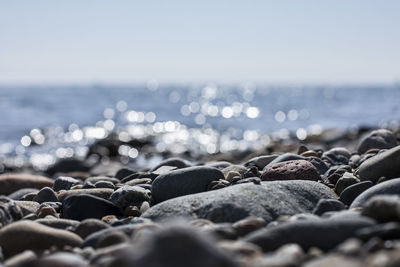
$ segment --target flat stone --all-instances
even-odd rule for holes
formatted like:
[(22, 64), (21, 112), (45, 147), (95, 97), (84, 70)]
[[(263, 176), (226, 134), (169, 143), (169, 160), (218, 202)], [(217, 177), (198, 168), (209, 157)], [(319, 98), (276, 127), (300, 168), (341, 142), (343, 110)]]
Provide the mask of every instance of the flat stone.
[(294, 160), (304, 160), (308, 161), (316, 167), (316, 168), (321, 175), (325, 173), (328, 169), (328, 166), (320, 159), (316, 157), (305, 157), (295, 154), (290, 153), (286, 153), (279, 156), (275, 159), (265, 166), (263, 170), (267, 169), (271, 166), (277, 163)]
[(356, 198), (355, 198), (350, 207), (351, 208), (355, 208), (364, 206), (368, 200), (377, 195), (396, 195), (400, 194), (400, 178), (396, 178), (388, 181), (383, 182), (369, 188), (362, 193)]
[(282, 180), (306, 180), (319, 181), (320, 177), (318, 170), (309, 162), (305, 160), (291, 160), (293, 161), (288, 161), (277, 163), (272, 165), (263, 172), (261, 176), (261, 180), (265, 181)]
[(215, 168), (202, 166), (196, 167), (191, 167), (175, 170), (165, 174), (159, 176), (153, 181), (152, 186), (152, 198), (155, 203), (161, 202), (169, 199), (177, 197), (206, 191), (208, 186), (211, 181), (215, 181), (225, 178), (221, 171)]
[(0, 231), (0, 245), (6, 258), (17, 254), (26, 250), (42, 250), (50, 248), (52, 245), (61, 248), (66, 245), (74, 247), (80, 247), (83, 242), (81, 238), (73, 233), (64, 230), (60, 230), (45, 226), (35, 222), (31, 221), (22, 220), (3, 227)]
[(25, 195), (33, 193), (36, 194), (40, 191), (39, 190), (34, 188), (22, 188), (8, 195), (8, 197), (14, 200), (23, 200), (23, 198)]
[(331, 189), (324, 185), (313, 181), (294, 180), (292, 181), (284, 181), (262, 182), (260, 186), (252, 183), (240, 184), (213, 191), (194, 194), (173, 199), (163, 202), (152, 207), (145, 212), (141, 217), (157, 220), (161, 220), (178, 216), (200, 218), (208, 219), (215, 222), (235, 222), (249, 216), (261, 217), (268, 223), (282, 215), (291, 215), (306, 212), (311, 212), (321, 197), (335, 199), (338, 197)]
[(394, 135), (392, 131), (385, 129), (379, 129), (371, 132), (362, 139), (359, 144), (357, 150), (361, 155), (371, 149), (377, 148), (378, 149), (389, 149), (396, 146), (397, 144), (396, 136)]
[(109, 215), (113, 215), (120, 216), (121, 214), (117, 206), (116, 206), (111, 202), (96, 196), (84, 194), (74, 195), (68, 197), (64, 199), (63, 204), (62, 217), (69, 219), (79, 220), (79, 221), (90, 218), (95, 218), (100, 219), (105, 216)]
[(76, 189), (72, 190), (64, 191), (59, 192), (58, 197), (59, 200), (62, 201), (69, 196), (75, 195), (86, 194), (95, 196), (100, 197), (104, 199), (109, 199), (109, 198), (114, 191), (113, 189), (107, 188), (89, 188), (87, 189)]
[(40, 189), (47, 186), (52, 188), (54, 181), (51, 179), (43, 176), (35, 175), (20, 173), (8, 173), (0, 175), (0, 195), (8, 195), (18, 190), (25, 188), (31, 188)]
[(314, 259), (308, 262), (301, 266), (308, 267), (322, 267), (320, 266), (327, 267), (361, 267), (365, 266), (364, 262), (358, 258), (341, 255), (330, 255), (315, 259)]
[(261, 170), (267, 165), (278, 157), (278, 155), (262, 155), (264, 156), (260, 156), (252, 158), (245, 163), (243, 165), (246, 167), (250, 167), (255, 166), (259, 169)]
[(380, 177), (392, 178), (396, 177), (400, 177), (400, 146), (396, 146), (396, 147), (380, 153), (368, 159), (361, 164), (359, 168), (359, 176), (362, 181), (369, 180), (373, 182), (377, 182)]
[(324, 219), (304, 221), (293, 221), (280, 224), (274, 227), (264, 228), (254, 232), (245, 237), (244, 241), (256, 244), (263, 249), (264, 253), (275, 250), (285, 244), (292, 243), (298, 244), (306, 251), (312, 247), (316, 247), (325, 251), (327, 251), (335, 247), (347, 239), (355, 236), (357, 230), (373, 225), (374, 221), (365, 217), (358, 217), (360, 218), (342, 219)]
[(47, 218), (43, 218), (35, 220), (35, 222), (39, 223), (46, 226), (58, 229), (62, 229), (64, 230), (70, 227), (74, 228), (78, 226), (80, 222), (76, 220), (67, 219), (57, 218), (53, 218), (45, 217)]
[(96, 219), (86, 219), (78, 224), (74, 230), (74, 234), (75, 233), (84, 239), (85, 238), (93, 233), (106, 229), (110, 228), (110, 226), (104, 222), (100, 220)]

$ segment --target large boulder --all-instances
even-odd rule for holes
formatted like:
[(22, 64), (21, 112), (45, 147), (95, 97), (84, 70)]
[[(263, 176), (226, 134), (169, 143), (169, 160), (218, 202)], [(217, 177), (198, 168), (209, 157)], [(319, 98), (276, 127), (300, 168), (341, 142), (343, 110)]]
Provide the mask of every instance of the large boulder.
[(249, 216), (255, 216), (263, 218), (267, 223), (275, 219), (281, 215), (291, 215), (306, 212), (311, 212), (319, 200), (323, 198), (336, 199), (337, 195), (329, 188), (322, 184), (311, 181), (294, 180), (292, 181), (283, 181), (263, 182), (259, 185), (248, 183), (231, 186), (219, 190), (189, 195), (169, 200), (156, 205), (145, 212), (142, 216), (148, 218), (158, 220), (179, 216), (186, 217), (204, 218), (216, 222), (235, 222)]

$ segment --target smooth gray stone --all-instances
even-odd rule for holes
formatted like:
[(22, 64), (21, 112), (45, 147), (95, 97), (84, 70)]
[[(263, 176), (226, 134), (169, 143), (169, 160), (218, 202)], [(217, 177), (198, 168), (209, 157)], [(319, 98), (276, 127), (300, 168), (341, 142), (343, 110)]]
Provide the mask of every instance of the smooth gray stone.
[(370, 158), (362, 163), (359, 168), (359, 176), (362, 181), (369, 180), (373, 182), (377, 182), (379, 178), (383, 176), (389, 178), (400, 177), (400, 146), (396, 146), (396, 147), (380, 153)]
[(340, 199), (344, 204), (349, 205), (353, 202), (356, 197), (369, 188), (373, 186), (373, 183), (370, 181), (363, 181), (365, 182), (360, 182), (347, 187), (342, 191), (340, 195)]
[(175, 158), (170, 158), (163, 161), (153, 168), (152, 168), (151, 172), (154, 171), (163, 166), (168, 166), (177, 167), (178, 169), (185, 168), (193, 166), (194, 165), (190, 162), (186, 160), (174, 157)]
[(331, 189), (324, 185), (313, 181), (294, 180), (290, 181), (283, 181), (263, 182), (259, 185), (251, 183), (241, 184), (236, 185), (217, 190), (184, 196), (163, 202), (152, 207), (141, 216), (155, 220), (162, 220), (173, 217), (191, 217), (208, 219), (215, 222), (235, 222), (246, 217), (251, 216), (261, 217), (268, 223), (275, 219), (281, 215), (293, 215), (299, 213), (311, 212), (319, 200), (323, 198), (337, 199), (337, 196)]
[(350, 206), (350, 208), (355, 208), (364, 206), (368, 200), (374, 196), (379, 195), (387, 195), (400, 194), (400, 178), (396, 178), (388, 181), (383, 182), (369, 188), (362, 193), (355, 199), (354, 200)]
[(365, 217), (358, 217), (360, 218), (338, 219), (327, 219), (304, 221), (298, 221), (283, 223), (275, 227), (265, 228), (255, 231), (244, 238), (244, 241), (256, 244), (266, 252), (275, 250), (285, 244), (291, 243), (295, 243), (301, 246), (306, 251), (312, 247), (316, 247), (326, 251), (335, 247), (347, 239), (355, 236), (357, 230), (374, 225), (374, 221)]
[(211, 181), (217, 180), (225, 178), (221, 171), (213, 167), (197, 166), (174, 170), (167, 173), (159, 176), (153, 181), (152, 186), (152, 198), (155, 203), (158, 203), (172, 198), (206, 191), (208, 186)]
[(28, 194), (33, 193), (38, 193), (39, 191), (38, 189), (32, 188), (22, 188), (24, 189), (20, 189), (8, 195), (8, 197), (14, 200), (22, 200), (23, 197)]
[(359, 144), (357, 150), (361, 155), (370, 149), (378, 148), (376, 149), (386, 149), (391, 148), (397, 145), (397, 141), (395, 136), (392, 131), (385, 129), (379, 129), (371, 132), (362, 139)]
[(49, 218), (41, 218), (34, 221), (47, 226), (58, 229), (64, 229), (64, 230), (69, 227), (76, 227), (78, 226), (80, 222), (75, 220), (58, 218), (51, 219)]

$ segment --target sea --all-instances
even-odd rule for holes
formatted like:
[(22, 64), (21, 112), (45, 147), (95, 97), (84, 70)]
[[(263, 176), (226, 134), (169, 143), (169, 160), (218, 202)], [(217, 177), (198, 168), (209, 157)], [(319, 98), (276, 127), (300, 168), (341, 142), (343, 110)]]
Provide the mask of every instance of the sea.
[[(77, 157), (84, 157), (90, 144), (115, 132), (121, 141), (137, 139), (155, 138), (158, 151), (170, 150), (175, 153), (181, 153), (188, 149), (211, 154), (221, 152), (260, 147), (274, 138), (284, 138), (293, 137), (303, 140), (309, 135), (318, 134), (327, 129), (344, 130), (361, 127), (398, 127), (400, 120), (400, 85), (363, 85), (341, 86), (322, 85), (318, 86), (302, 85), (267, 85), (248, 82), (237, 84), (201, 83), (197, 84), (158, 84), (155, 80), (144, 84), (126, 85), (112, 85), (98, 84), (82, 86), (75, 85), (17, 86), (0, 85), (0, 170), (2, 164), (24, 165), (28, 163), (40, 170), (55, 162), (58, 158)], [(120, 155), (140, 163), (141, 153), (135, 148), (121, 145)]]

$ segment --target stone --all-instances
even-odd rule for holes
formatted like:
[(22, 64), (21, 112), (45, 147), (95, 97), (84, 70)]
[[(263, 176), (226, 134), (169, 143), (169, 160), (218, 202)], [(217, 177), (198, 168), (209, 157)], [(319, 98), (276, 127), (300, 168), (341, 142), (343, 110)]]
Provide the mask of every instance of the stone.
[(293, 161), (288, 161), (277, 163), (272, 165), (263, 172), (261, 176), (261, 180), (265, 181), (284, 180), (307, 180), (318, 181), (320, 178), (318, 171), (310, 162), (303, 160), (291, 160)]
[(4, 227), (0, 231), (0, 245), (6, 258), (10, 257), (26, 250), (42, 250), (50, 248), (51, 246), (55, 246), (61, 248), (65, 246), (80, 247), (83, 242), (81, 238), (73, 233), (63, 230), (56, 229), (31, 221), (22, 220), (22, 221), (15, 222)]
[(344, 204), (340, 201), (335, 199), (322, 199), (318, 201), (318, 202), (312, 213), (319, 216), (326, 212), (343, 210), (346, 208)]
[(267, 169), (274, 164), (293, 160), (305, 160), (311, 162), (321, 175), (325, 173), (328, 169), (328, 166), (320, 159), (316, 157), (303, 157), (299, 155), (290, 153), (286, 153), (279, 156), (275, 159), (265, 166), (263, 170)]
[[(5, 266), (9, 267), (32, 266), (32, 262), (36, 260), (37, 258), (36, 254), (31, 250), (27, 250), (11, 257), (4, 262)], [(0, 265), (1, 266), (3, 266), (4, 265)]]
[(371, 132), (363, 138), (362, 139), (359, 144), (357, 150), (361, 155), (371, 149), (377, 148), (378, 149), (389, 149), (396, 146), (397, 144), (396, 136), (394, 135), (392, 131), (385, 129), (379, 129)]
[(373, 182), (377, 182), (380, 177), (392, 178), (396, 177), (400, 177), (400, 145), (393, 148), (380, 153), (368, 159), (361, 164), (359, 168), (359, 176), (361, 181), (369, 180)]
[(356, 197), (369, 188), (373, 186), (373, 183), (370, 181), (363, 181), (365, 182), (360, 182), (349, 186), (344, 189), (340, 194), (340, 201), (347, 205), (350, 205)]
[(368, 218), (362, 217), (357, 218), (341, 219), (325, 219), (302, 221), (302, 220), (283, 223), (275, 227), (265, 228), (259, 230), (251, 233), (243, 239), (244, 241), (256, 244), (263, 249), (264, 253), (275, 250), (284, 244), (295, 243), (299, 245), (306, 251), (312, 247), (316, 247), (325, 251), (327, 251), (335, 247), (347, 239), (355, 236), (357, 230), (373, 225), (374, 221)]
[(157, 203), (173, 198), (186, 195), (207, 191), (206, 190), (211, 181), (215, 181), (220, 179), (224, 179), (223, 173), (219, 170), (215, 168), (202, 166), (196, 167), (191, 167), (175, 170), (163, 175), (158, 176), (152, 183), (152, 188), (151, 192), (152, 196), (152, 200)]
[(214, 161), (212, 162), (208, 162), (204, 165), (206, 166), (213, 167), (221, 170), (232, 165), (233, 164), (227, 161)]
[(115, 189), (115, 187), (113, 183), (109, 181), (99, 181), (97, 182), (93, 185), (97, 188), (106, 188)]
[(374, 238), (377, 239), (377, 238), (381, 240), (395, 240), (400, 238), (400, 223), (396, 222), (388, 222), (386, 223), (381, 223), (373, 225), (372, 226), (363, 228), (357, 231), (356, 234), (359, 239), (366, 241)]
[(400, 193), (400, 179), (396, 178), (388, 181), (383, 182), (371, 187), (370, 188), (366, 190), (357, 197), (354, 200), (350, 206), (350, 208), (355, 208), (364, 206), (368, 200), (377, 195), (399, 195)]
[(291, 181), (283, 181), (263, 182), (259, 185), (251, 183), (240, 184), (214, 191), (199, 193), (168, 200), (152, 207), (142, 214), (142, 218), (149, 218), (153, 220), (163, 220), (168, 218), (181, 216), (207, 219), (216, 222), (235, 222), (249, 216), (261, 217), (268, 223), (275, 219), (281, 215), (291, 215), (303, 212), (311, 212), (317, 203), (321, 198), (337, 198), (336, 194), (326, 186), (317, 182), (300, 180), (293, 180)]
[(136, 171), (132, 169), (128, 168), (123, 168), (119, 169), (115, 175), (115, 179), (116, 178), (120, 180), (122, 180), (122, 179), (135, 173)]
[(0, 175), (0, 195), (8, 195), (14, 192), (24, 188), (31, 188), (40, 189), (44, 187), (49, 186), (49, 187), (53, 186), (53, 180), (49, 178), (43, 176), (35, 175), (20, 173), (8, 173)]
[(93, 177), (90, 177), (85, 180), (85, 182), (92, 183), (92, 184), (96, 184), (98, 182), (103, 181), (107, 181), (112, 183), (115, 184), (120, 182), (120, 180), (116, 178), (104, 176), (97, 176)]
[(15, 201), (9, 198), (4, 196), (0, 196), (0, 228), (8, 224), (12, 223), (21, 219), (24, 215), (22, 209), (17, 205)]
[(239, 173), (243, 179), (245, 173), (247, 172), (247, 168), (241, 165), (230, 165), (230, 166), (223, 168), (221, 171), (226, 179), (227, 175), (232, 172)]
[(80, 237), (84, 239), (91, 234), (102, 230), (110, 228), (110, 226), (104, 222), (100, 220), (96, 219), (85, 219), (77, 225), (73, 232), (80, 236)]
[(114, 215), (118, 216), (122, 215), (117, 206), (116, 206), (111, 202), (96, 196), (84, 194), (74, 195), (68, 197), (64, 199), (63, 204), (62, 217), (69, 219), (79, 220), (79, 221), (90, 218), (95, 218), (100, 219), (105, 216), (110, 215)]
[(301, 266), (308, 267), (322, 267), (320, 266), (329, 267), (361, 267), (365, 266), (365, 265), (362, 260), (354, 257), (352, 257), (335, 254), (336, 255), (330, 255), (323, 257), (314, 259), (308, 262)]
[(266, 224), (265, 220), (261, 218), (253, 216), (249, 216), (249, 217), (243, 219), (236, 222), (232, 225), (236, 232), (239, 236), (244, 236), (265, 226)]
[(115, 245), (122, 243), (126, 243), (129, 242), (129, 239), (127, 235), (121, 231), (116, 231), (112, 232), (109, 232), (102, 236), (101, 237), (98, 241), (96, 247), (97, 248), (102, 248), (110, 246)]
[(81, 256), (75, 253), (67, 252), (65, 252), (61, 251), (63, 252), (58, 252), (48, 255), (46, 255), (32, 263), (32, 266), (51, 267), (84, 267), (89, 266), (88, 262)]
[(20, 207), (22, 212), (24, 216), (29, 214), (31, 213), (35, 213), (39, 210), (40, 204), (34, 201), (15, 201), (16, 205)]
[(71, 158), (64, 158), (66, 159), (61, 159), (56, 162), (53, 166), (49, 167), (46, 171), (47, 174), (51, 176), (58, 173), (80, 172), (88, 172), (91, 168), (89, 165), (82, 161), (77, 159)]
[(264, 156), (260, 156), (252, 158), (243, 164), (246, 167), (250, 167), (255, 166), (260, 170), (261, 170), (267, 165), (278, 157), (278, 155), (262, 155)]
[(107, 200), (111, 196), (114, 191), (113, 189), (105, 188), (91, 188), (87, 189), (77, 189), (66, 191), (60, 191), (58, 194), (58, 198), (61, 202), (62, 201), (66, 198), (73, 195), (87, 194), (90, 195), (100, 197)]
[(163, 166), (168, 166), (177, 167), (178, 169), (190, 167), (192, 166), (192, 163), (186, 160), (178, 158), (172, 157), (174, 158), (170, 158), (163, 161), (152, 169), (151, 172), (158, 169)]
[(152, 183), (152, 179), (150, 178), (142, 178), (138, 179), (133, 179), (124, 183), (124, 185), (131, 186), (147, 184), (151, 184)]
[(345, 189), (350, 186), (359, 182), (361, 181), (351, 173), (347, 172), (346, 172), (341, 176), (343, 177), (339, 178), (335, 186), (335, 190), (338, 195), (340, 195), (343, 191)]
[(22, 188), (8, 195), (8, 197), (14, 200), (23, 200), (24, 196), (32, 193), (37, 194), (38, 191), (39, 193), (39, 190), (34, 188)]
[(78, 226), (80, 222), (75, 220), (66, 219), (56, 218), (52, 218), (49, 217), (45, 218), (41, 218), (34, 221), (36, 222), (46, 226), (58, 229), (66, 230), (68, 228), (74, 228)]
[(49, 187), (44, 187), (39, 191), (33, 199), (33, 201), (35, 201), (39, 203), (48, 202), (57, 202), (58, 200), (57, 196), (53, 190)]
[(145, 201), (150, 201), (150, 198), (146, 190), (141, 187), (137, 186), (128, 186), (126, 185), (122, 187), (113, 192), (109, 199), (110, 201), (120, 208), (121, 211), (123, 211), (129, 206), (136, 206), (140, 207), (141, 204)]
[(54, 181), (53, 190), (56, 191), (56, 192), (62, 190), (68, 190), (72, 187), (81, 183), (79, 180), (72, 177), (64, 176), (60, 176)]
[(134, 248), (126, 251), (124, 256), (118, 259), (119, 266), (138, 266), (155, 267), (160, 266), (171, 267), (180, 266), (203, 267), (235, 267), (239, 265), (232, 260), (221, 250), (214, 244), (214, 240), (203, 233), (199, 233), (193, 228), (178, 226), (172, 226), (165, 229), (161, 229), (149, 235), (138, 243)]
[(255, 266), (280, 266), (285, 267), (294, 266), (298, 266), (306, 257), (306, 256), (303, 250), (299, 245), (295, 244), (288, 244), (284, 245), (271, 254), (264, 255), (264, 256), (259, 263), (260, 264)]
[(378, 195), (374, 196), (367, 201), (364, 206), (361, 214), (364, 216), (370, 217), (374, 219), (379, 222), (399, 221), (400, 217), (400, 197), (397, 195)]

